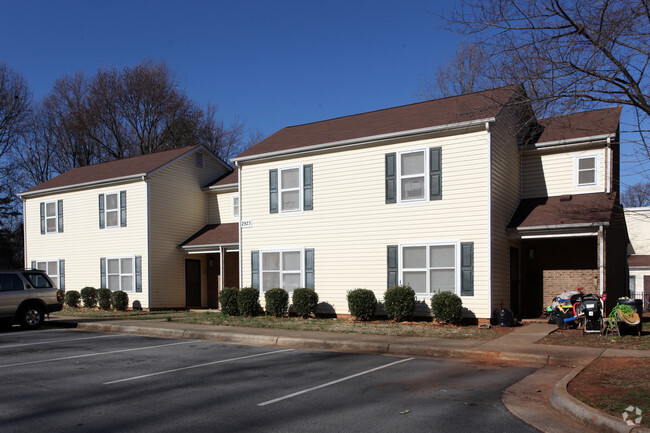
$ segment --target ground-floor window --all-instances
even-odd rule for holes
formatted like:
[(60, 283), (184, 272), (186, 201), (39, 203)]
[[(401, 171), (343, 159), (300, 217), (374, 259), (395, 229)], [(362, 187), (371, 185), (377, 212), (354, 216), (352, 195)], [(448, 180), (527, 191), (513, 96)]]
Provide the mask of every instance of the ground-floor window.
[(303, 280), (304, 266), (303, 249), (297, 249), (293, 250), (271, 250), (261, 251), (261, 288), (263, 292), (274, 288), (282, 288), (290, 293), (295, 289), (303, 286)]
[(55, 287), (60, 288), (59, 285), (60, 267), (58, 259), (56, 260), (44, 260), (36, 261), (36, 265), (35, 268), (42, 271), (46, 272), (52, 281)]
[(105, 259), (105, 269), (102, 271), (105, 272), (107, 288), (113, 291), (121, 290), (125, 292), (134, 292), (135, 275), (134, 256), (128, 257), (110, 257)]
[(411, 286), (418, 295), (428, 295), (443, 291), (458, 292), (460, 279), (459, 254), (459, 243), (417, 243), (400, 245), (400, 278), (401, 284)]

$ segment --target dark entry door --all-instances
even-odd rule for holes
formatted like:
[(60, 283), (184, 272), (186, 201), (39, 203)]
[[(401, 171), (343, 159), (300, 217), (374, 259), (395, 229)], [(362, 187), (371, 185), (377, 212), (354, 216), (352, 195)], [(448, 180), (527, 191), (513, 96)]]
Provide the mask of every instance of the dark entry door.
[(186, 289), (186, 307), (201, 307), (201, 264), (200, 260), (186, 259), (185, 262), (186, 275), (185, 279)]
[(519, 249), (510, 246), (510, 308), (516, 318), (521, 318), (521, 286), (519, 278)]

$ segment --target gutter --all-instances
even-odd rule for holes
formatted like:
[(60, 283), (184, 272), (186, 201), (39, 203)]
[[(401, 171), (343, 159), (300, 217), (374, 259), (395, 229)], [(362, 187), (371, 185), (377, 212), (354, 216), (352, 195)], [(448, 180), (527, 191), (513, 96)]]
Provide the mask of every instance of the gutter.
[(532, 149), (543, 148), (553, 146), (565, 145), (580, 144), (594, 144), (601, 141), (611, 140), (614, 136), (614, 134), (604, 134), (595, 136), (581, 137), (563, 140), (559, 140), (544, 142), (539, 142), (533, 145), (528, 146), (524, 146), (523, 149)]
[(285, 150), (275, 151), (253, 155), (234, 158), (230, 160), (237, 166), (241, 165), (238, 163), (277, 157), (292, 154), (296, 154), (333, 148), (363, 145), (394, 138), (404, 137), (436, 132), (448, 131), (482, 126), (486, 123), (491, 123), (495, 121), (495, 117), (481, 119), (418, 129), (417, 129), (370, 136), (306, 146)]
[(583, 223), (565, 224), (549, 225), (545, 225), (526, 227), (518, 227), (514, 229), (517, 232), (525, 232), (539, 230), (567, 229), (595, 228), (602, 227), (608, 227), (610, 222), (593, 222), (591, 223)]
[(71, 185), (50, 188), (29, 192), (25, 192), (17, 194), (21, 199), (34, 197), (67, 191), (74, 191), (94, 187), (100, 185), (109, 185), (128, 182), (140, 179), (146, 182), (147, 178), (147, 173), (140, 173), (138, 174), (130, 175), (106, 180), (106, 179)]
[(238, 188), (238, 184), (236, 183), (231, 183), (233, 184), (228, 184), (211, 186), (203, 188), (202, 189), (202, 190), (207, 191), (218, 191), (237, 190)]

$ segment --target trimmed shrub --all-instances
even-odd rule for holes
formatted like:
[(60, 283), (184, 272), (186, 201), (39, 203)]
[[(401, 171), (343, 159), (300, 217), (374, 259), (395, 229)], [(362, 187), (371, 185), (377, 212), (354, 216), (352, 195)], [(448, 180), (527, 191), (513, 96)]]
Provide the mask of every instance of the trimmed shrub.
[(375, 315), (377, 307), (377, 300), (373, 291), (366, 289), (358, 288), (347, 292), (348, 307), (350, 314), (360, 320), (371, 320)]
[(311, 314), (315, 314), (317, 307), (319, 298), (314, 289), (306, 288), (298, 288), (294, 290), (292, 299), (293, 307), (293, 311), (299, 316), (306, 318)]
[(127, 306), (128, 306), (129, 302), (128, 294), (123, 291), (119, 290), (111, 292), (111, 302), (113, 306), (116, 310), (122, 311), (126, 310)]
[(87, 286), (81, 290), (80, 294), (84, 307), (89, 308), (94, 308), (97, 304), (97, 290), (93, 287)]
[(447, 291), (441, 291), (431, 297), (431, 306), (433, 317), (438, 323), (444, 323), (459, 324), (462, 319), (462, 299), (454, 293)]
[(252, 287), (245, 287), (239, 290), (238, 297), (237, 301), (238, 303), (239, 314), (246, 316), (256, 316), (261, 308), (259, 304), (259, 290)]
[(231, 316), (235, 316), (239, 315), (238, 298), (239, 289), (234, 287), (226, 287), (220, 292), (219, 299), (221, 310), (224, 314)]
[(264, 293), (265, 299), (266, 311), (267, 313), (276, 317), (282, 317), (286, 315), (288, 311), (289, 305), (289, 295), (284, 289), (280, 288), (274, 288)]
[(111, 306), (111, 290), (107, 288), (101, 288), (97, 290), (97, 302), (100, 309), (106, 310), (110, 310)]
[(398, 322), (411, 319), (415, 310), (416, 300), (415, 291), (409, 286), (401, 286), (397, 285), (387, 290), (384, 295), (384, 306), (388, 317)]
[(66, 291), (65, 296), (65, 304), (69, 307), (74, 308), (79, 307), (81, 296), (79, 292), (74, 290), (69, 290), (71, 291)]

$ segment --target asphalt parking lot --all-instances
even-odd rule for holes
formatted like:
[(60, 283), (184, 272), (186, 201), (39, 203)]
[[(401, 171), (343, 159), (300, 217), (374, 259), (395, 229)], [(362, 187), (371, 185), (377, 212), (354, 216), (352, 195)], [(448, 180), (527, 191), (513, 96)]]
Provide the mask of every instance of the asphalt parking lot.
[(370, 431), (375, 432), (468, 432), (537, 431), (509, 413), (501, 402), (502, 391), (534, 370), (527, 368), (424, 359), (232, 345), (204, 341), (160, 339), (133, 335), (101, 334), (55, 328), (26, 332), (14, 327), (11, 331), (0, 333), (0, 432), (39, 431), (133, 431), (290, 432)]

